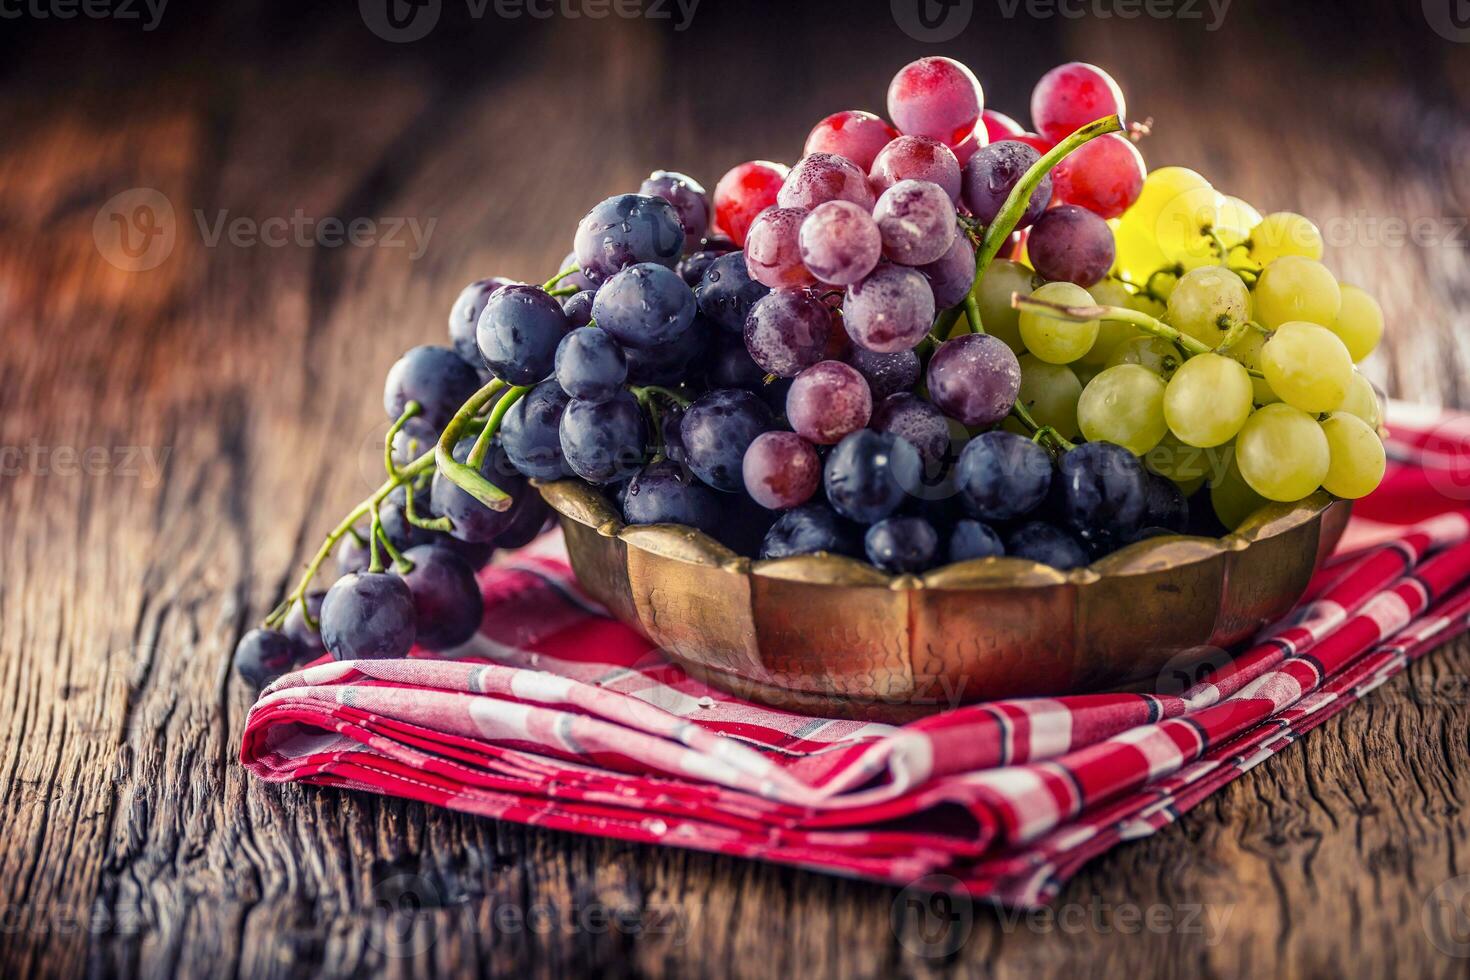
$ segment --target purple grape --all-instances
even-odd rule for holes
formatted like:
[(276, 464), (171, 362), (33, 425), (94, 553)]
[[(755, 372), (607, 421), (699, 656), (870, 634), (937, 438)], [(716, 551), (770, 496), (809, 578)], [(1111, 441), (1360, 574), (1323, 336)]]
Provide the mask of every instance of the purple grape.
[(608, 400), (620, 390), (628, 374), (627, 359), (622, 349), (608, 333), (596, 327), (580, 327), (565, 336), (557, 349), (555, 360), (555, 374), (558, 384), (573, 398), (594, 403)]
[(959, 433), (952, 433), (950, 421), (932, 404), (910, 393), (893, 394), (877, 404), (873, 411), (870, 426), (873, 430), (889, 433), (904, 439), (916, 448), (924, 464), (926, 473), (938, 473), (953, 462), (955, 438), (964, 444), (965, 434), (962, 427)]
[(591, 284), (599, 283), (626, 268), (635, 264), (652, 263), (673, 269), (683, 251), (685, 235), (677, 209), (662, 197), (634, 194), (625, 194), (608, 198), (598, 204), (581, 219), (576, 232), (574, 254), (584, 279)]
[(339, 576), (366, 570), (370, 564), (370, 556), (365, 539), (360, 541), (350, 533), (341, 538), (334, 554), (334, 558)]
[(692, 178), (679, 172), (657, 170), (640, 185), (639, 194), (659, 197), (668, 201), (674, 207), (684, 232), (684, 242), (683, 251), (688, 252), (696, 250), (709, 226), (710, 212), (710, 202), (704, 188)]
[(959, 204), (962, 181), (960, 164), (953, 151), (940, 141), (926, 136), (899, 136), (890, 142), (878, 153), (870, 173), (870, 185), (880, 194), (902, 180), (910, 179), (932, 182), (944, 189), (952, 203)]
[(766, 372), (751, 356), (743, 338), (721, 330), (716, 332), (711, 344), (711, 355), (706, 364), (705, 383), (707, 388), (739, 388), (755, 391), (763, 387)]
[(834, 154), (818, 152), (806, 155), (791, 170), (776, 197), (779, 208), (801, 208), (809, 210), (829, 201), (846, 200), (870, 212), (874, 205), (874, 198), (865, 172), (850, 160)]
[(628, 347), (623, 349), (628, 361), (628, 383), (635, 385), (653, 385), (676, 386), (682, 383), (694, 365), (706, 354), (715, 337), (724, 332), (717, 329), (703, 316), (696, 314), (689, 328), (671, 343), (644, 350)]
[(742, 332), (750, 307), (769, 292), (769, 287), (751, 277), (743, 251), (734, 251), (718, 257), (709, 265), (694, 292), (700, 312), (723, 328), (735, 333)]
[(681, 432), (687, 464), (702, 481), (718, 490), (734, 493), (743, 488), (743, 458), (747, 449), (757, 436), (771, 428), (770, 413), (760, 399), (750, 392), (737, 389), (722, 389), (707, 392), (686, 409), (681, 425)]
[[(282, 626), (282, 632), (296, 644), (303, 661), (315, 659), (326, 652), (318, 629), (311, 628), (303, 614), (300, 602), (293, 602)], [(305, 598), (307, 609), (312, 619), (319, 622), (321, 604), (325, 595), (325, 590), (317, 590), (307, 594)]]
[(1020, 369), (1016, 356), (1004, 342), (994, 336), (983, 334), (966, 334), (941, 344), (931, 358), (927, 372), (927, 381), (931, 400), (946, 415), (968, 426), (988, 426), (996, 424), (1009, 414), (1019, 393)]
[(742, 472), (745, 489), (756, 503), (771, 510), (789, 509), (804, 503), (812, 497), (820, 485), (822, 474), (822, 465), (813, 447), (794, 432), (764, 432), (751, 442), (743, 457)]
[(628, 484), (622, 503), (624, 519), (629, 525), (670, 524), (685, 525), (715, 536), (725, 518), (725, 506), (719, 494), (694, 478), (688, 468), (666, 459), (651, 464), (638, 472)]
[(744, 343), (751, 357), (762, 370), (778, 377), (792, 377), (821, 360), (826, 349), (831, 331), (831, 317), (826, 306), (803, 289), (775, 289), (751, 307), (744, 330)]
[(919, 484), (922, 464), (917, 452), (908, 442), (890, 434), (861, 429), (846, 436), (827, 456), (824, 468), (824, 481), (829, 502), (840, 515), (863, 524), (872, 524), (892, 514), (907, 497), (906, 488)]
[(555, 380), (549, 380), (536, 386), (507, 411), (498, 434), (507, 457), (516, 470), (525, 477), (546, 481), (559, 479), (569, 474), (560, 446), (559, 429), (561, 417), (570, 398)]
[(764, 559), (777, 559), (821, 552), (856, 557), (863, 552), (857, 527), (838, 515), (824, 503), (809, 503), (783, 513), (767, 531), (760, 549), (760, 557)]
[(1004, 546), (999, 536), (986, 524), (970, 519), (964, 519), (955, 523), (950, 533), (947, 552), (949, 561), (953, 563), (991, 557), (997, 557), (1005, 554)]
[[(1001, 140), (978, 149), (964, 167), (962, 186), (962, 201), (981, 224), (988, 225), (994, 222), (1011, 191), (1023, 176), (1040, 158), (1040, 154), (1030, 146), (1013, 140)], [(1048, 174), (1032, 193), (1027, 209), (1015, 227), (1024, 228), (1036, 221), (1050, 202), (1052, 195), (1052, 178)]]
[(748, 232), (744, 252), (748, 271), (751, 278), (771, 288), (807, 286), (814, 282), (814, 277), (803, 263), (799, 240), (800, 229), (809, 212), (802, 208), (767, 208), (757, 215)]
[(671, 269), (653, 263), (642, 263), (630, 266), (612, 276), (597, 292), (593, 305), (593, 317), (597, 326), (624, 346), (647, 350), (672, 344), (691, 326), (696, 312), (694, 292)]
[(412, 422), (420, 423), (413, 427), (416, 434), (439, 433), (459, 409), (481, 386), (477, 371), (451, 348), (425, 345), (413, 348), (404, 354), (391, 368), (386, 379), (384, 393), (384, 407), (390, 420), (398, 420), (410, 400), (418, 402), (421, 409)]
[(516, 497), (510, 511), (511, 521), (495, 540), (496, 546), (508, 550), (514, 550), (527, 544), (540, 534), (551, 514), (551, 510), (539, 493), (528, 487)]
[(1186, 533), (1189, 523), (1189, 505), (1182, 491), (1174, 482), (1156, 474), (1146, 473), (1146, 497), (1145, 516), (1142, 522), (1145, 528), (1177, 534)]
[(562, 302), (563, 310), (567, 317), (570, 325), (574, 328), (587, 326), (592, 321), (592, 307), (596, 292), (592, 290), (582, 290), (572, 295), (564, 298)]
[(515, 284), (515, 280), (502, 277), (490, 277), (472, 282), (461, 291), (451, 309), (448, 320), (448, 333), (455, 352), (478, 370), (484, 370), (484, 364), (479, 352), (476, 336), (476, 329), (480, 315), (489, 296), (501, 286)]
[(858, 282), (875, 268), (881, 256), (882, 244), (880, 231), (869, 212), (848, 201), (831, 201), (814, 208), (802, 223), (799, 234), (799, 249), (802, 262), (816, 279), (832, 285), (846, 286)]
[(556, 348), (570, 328), (568, 318), (556, 299), (537, 286), (511, 285), (495, 291), (487, 301), (477, 327), (478, 346), (485, 362), (496, 377), (512, 385), (538, 384), (552, 373)]
[(995, 430), (978, 435), (964, 447), (957, 466), (956, 481), (962, 502), (972, 515), (988, 521), (1008, 521), (1027, 516), (1044, 502), (1052, 483), (1053, 467), (1049, 453), (1031, 440), (1010, 432)]
[(1035, 270), (1048, 281), (1069, 281), (1085, 288), (1096, 284), (1106, 277), (1114, 262), (1115, 246), (1113, 235), (1105, 220), (1090, 210), (1075, 205), (1063, 204), (1048, 210), (1037, 219), (1027, 238), (1027, 253)]
[[(453, 526), (448, 534), (458, 540), (475, 544), (495, 544), (514, 518), (520, 498), (536, 495), (523, 478), (514, 468), (500, 446), (492, 446), (479, 470), (484, 477), (511, 497), (513, 502), (510, 508), (504, 511), (492, 510), (446, 477), (442, 471), (436, 471), (431, 482), (430, 509), (434, 515), (449, 518)], [(468, 437), (456, 444), (451, 454), (456, 461), (465, 463), (475, 440)]]
[(643, 465), (647, 440), (647, 428), (641, 407), (632, 394), (622, 390), (611, 399), (597, 404), (572, 399), (561, 416), (560, 443), (567, 465), (579, 476), (592, 483), (605, 484), (628, 478)]
[(416, 638), (416, 620), (412, 595), (406, 583), (395, 574), (364, 572), (345, 575), (329, 589), (323, 601), (321, 612), (321, 633), (325, 647), (336, 660), (378, 659), (403, 657), (411, 650)]
[(918, 384), (922, 371), (921, 361), (915, 351), (907, 350), (891, 353), (873, 352), (855, 344), (849, 348), (843, 360), (857, 370), (868, 383), (872, 397), (876, 403), (898, 392), (911, 390)]
[(257, 688), (262, 688), (289, 671), (302, 656), (302, 651), (285, 633), (274, 629), (258, 628), (246, 633), (239, 642), (234, 652), (234, 665), (236, 670), (246, 682)]
[(801, 372), (793, 382), (786, 399), (786, 415), (794, 431), (808, 441), (821, 445), (831, 445), (868, 424), (873, 408), (871, 395), (866, 382), (858, 371), (845, 363), (834, 361), (823, 361)]
[(932, 566), (938, 550), (939, 539), (934, 527), (922, 518), (896, 515), (874, 524), (867, 532), (864, 540), (866, 554), (870, 563), (885, 571), (898, 574), (920, 572)]
[(1123, 447), (1108, 442), (1092, 442), (1081, 445), (1061, 456), (1057, 476), (1061, 500), (1061, 514), (1067, 525), (1085, 542), (1094, 542), (1126, 540), (1140, 529), (1147, 514), (1148, 495), (1145, 474), (1136, 457)]
[[(580, 291), (591, 290), (595, 292), (598, 284), (581, 271), (575, 271), (558, 281), (556, 288), (560, 289), (569, 288), (575, 288)], [(566, 255), (558, 267), (558, 272), (575, 265), (579, 265), (575, 250)]]
[(957, 234), (951, 247), (937, 261), (918, 267), (930, 285), (933, 293), (936, 307), (943, 309), (955, 306), (964, 300), (972, 287), (976, 269), (976, 256), (967, 234)]
[(721, 249), (702, 249), (691, 253), (679, 262), (676, 269), (680, 276), (691, 289), (696, 288), (702, 280), (705, 273), (715, 260), (729, 251)]
[(1012, 531), (1006, 541), (1006, 553), (1011, 556), (1031, 560), (1061, 570), (1067, 570), (1084, 566), (1089, 563), (1087, 552), (1081, 544), (1067, 532), (1055, 526), (1038, 521), (1025, 524)]
[(403, 556), (414, 565), (413, 571), (400, 574), (410, 593), (417, 627), (416, 642), (426, 649), (438, 651), (447, 650), (464, 644), (477, 633), (483, 618), (483, 597), (473, 569), (463, 558), (448, 549), (432, 545), (424, 545), (406, 551)]
[(873, 218), (879, 228), (885, 257), (902, 265), (920, 266), (937, 261), (950, 249), (958, 232), (955, 206), (943, 188), (933, 182), (914, 180), (901, 180), (883, 192), (873, 209)]
[(889, 353), (911, 350), (921, 342), (932, 326), (935, 313), (934, 295), (923, 275), (913, 269), (900, 265), (882, 264), (860, 282), (848, 288), (842, 306), (844, 325), (853, 342), (870, 351)]
[[(435, 533), (419, 527), (408, 521), (405, 507), (407, 491), (406, 486), (399, 486), (392, 491), (379, 507), (380, 528), (395, 548), (402, 550), (430, 542)], [(429, 514), (432, 506), (430, 493), (428, 488), (414, 490), (415, 514), (422, 516)]]

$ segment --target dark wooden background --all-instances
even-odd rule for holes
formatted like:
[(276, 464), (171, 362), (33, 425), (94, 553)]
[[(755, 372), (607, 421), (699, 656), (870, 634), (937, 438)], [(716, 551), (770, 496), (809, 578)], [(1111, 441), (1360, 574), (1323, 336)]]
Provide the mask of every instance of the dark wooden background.
[[(1189, 814), (1177, 827), (1095, 861), (1065, 890), (1060, 925), (970, 910), (935, 951), (898, 890), (688, 852), (637, 847), (507, 825), (356, 793), (258, 785), (234, 763), (250, 693), (227, 670), (236, 637), (275, 602), (327, 524), (370, 486), (383, 371), (406, 346), (442, 340), (446, 310), (462, 282), (492, 273), (532, 279), (552, 273), (586, 207), (665, 165), (714, 180), (739, 159), (794, 159), (810, 122), (837, 108), (881, 106), (887, 78), (913, 56), (952, 53), (976, 67), (994, 105), (1022, 117), (1033, 80), (1057, 61), (1080, 57), (1112, 68), (1156, 133), (1143, 147), (1151, 164), (1188, 163), (1263, 209), (1300, 209), (1328, 230), (1331, 266), (1383, 299), (1391, 334), (1371, 370), (1396, 395), (1430, 402), (1469, 403), (1470, 303), (1465, 222), (1470, 182), (1470, 48), (1431, 29), (1432, 4), (1234, 2), (1220, 27), (1200, 19), (1043, 18), (978, 1), (968, 30), (948, 44), (921, 44), (898, 30), (885, 0), (832, 4), (702, 2), (688, 31), (650, 20), (472, 20), (448, 0), (439, 26), (422, 42), (391, 45), (370, 34), (352, 3), (170, 5), (156, 31), (127, 20), (0, 18), (0, 441), (7, 465), (0, 479), (0, 975), (428, 975), (446, 972), (778, 975), (1463, 975), (1466, 965), (1428, 925), (1470, 926), (1457, 877), (1470, 872), (1469, 644), (1452, 645)], [(427, 249), (206, 244), (194, 215), (434, 220)], [(130, 271), (95, 222), (106, 201), (134, 187), (156, 190), (174, 208), (172, 251), (150, 271)], [(1130, 903), (1175, 926), (1142, 930), (1117, 907)], [(641, 920), (607, 926), (598, 909), (633, 910)], [(425, 906), (407, 918), (389, 912), (399, 902)]]

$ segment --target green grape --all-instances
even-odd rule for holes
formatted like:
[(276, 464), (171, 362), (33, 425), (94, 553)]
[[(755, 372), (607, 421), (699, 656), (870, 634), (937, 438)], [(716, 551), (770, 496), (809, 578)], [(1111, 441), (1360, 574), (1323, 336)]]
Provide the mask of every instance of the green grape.
[(1371, 383), (1362, 373), (1355, 370), (1345, 398), (1338, 410), (1358, 417), (1375, 430), (1382, 424), (1382, 407), (1378, 396)]
[(1140, 457), (1156, 446), (1166, 432), (1163, 406), (1165, 385), (1157, 375), (1137, 365), (1126, 364), (1106, 369), (1091, 380), (1083, 390), (1077, 409), (1078, 421), (1083, 435), (1089, 441), (1104, 441), (1117, 443)]
[(1124, 224), (1131, 224), (1146, 235), (1149, 240), (1157, 241), (1157, 227), (1160, 216), (1167, 206), (1184, 194), (1200, 188), (1210, 188), (1209, 182), (1197, 172), (1183, 167), (1171, 166), (1157, 169), (1147, 174), (1138, 199), (1121, 218)]
[(1149, 233), (1137, 223), (1118, 219), (1112, 219), (1107, 223), (1114, 230), (1115, 258), (1112, 274), (1140, 286), (1144, 285), (1152, 273), (1170, 264), (1164, 256)]
[(1317, 261), (1321, 260), (1324, 250), (1323, 240), (1320, 232), (1310, 220), (1298, 214), (1284, 211), (1269, 214), (1250, 230), (1249, 257), (1258, 265), (1264, 267), (1285, 256), (1298, 256)]
[(1074, 439), (1080, 432), (1077, 418), (1078, 402), (1082, 392), (1082, 384), (1070, 367), (1046, 362), (1030, 354), (1020, 356), (1021, 380), (1017, 400), (1026, 407), (1036, 422), (1054, 428), (1066, 439)]
[(1216, 515), (1223, 525), (1233, 531), (1239, 528), (1244, 521), (1269, 501), (1258, 493), (1244, 479), (1232, 452), (1228, 465), (1219, 477), (1212, 477), (1210, 481), (1210, 493), (1211, 503)]
[(1220, 205), (1215, 231), (1232, 251), (1232, 257), (1235, 256), (1237, 246), (1241, 246), (1248, 240), (1250, 231), (1260, 223), (1262, 218), (1259, 212), (1247, 202), (1237, 197), (1225, 196)]
[[(1024, 309), (1019, 317), (1019, 332), (1026, 349), (1043, 360), (1056, 364), (1067, 364), (1077, 360), (1089, 351), (1097, 339), (1100, 328), (1099, 320), (1090, 320), (1077, 323)], [(1066, 282), (1051, 282), (1038, 287), (1032, 295), (1036, 299), (1067, 306), (1095, 306), (1091, 295), (1082, 287)]]
[[(1098, 338), (1088, 352), (1079, 359), (1082, 364), (1100, 368), (1106, 365), (1109, 356), (1119, 344), (1140, 334), (1139, 329), (1134, 325), (1114, 320), (1101, 320), (1099, 324)], [(1129, 308), (1134, 295), (1118, 280), (1109, 278), (1089, 287), (1088, 291), (1098, 305)]]
[(1168, 383), (1164, 401), (1164, 413), (1169, 428), (1182, 442), (1199, 447), (1219, 446), (1234, 438), (1251, 414), (1253, 406), (1253, 390), (1247, 370), (1233, 359), (1217, 354), (1203, 354), (1191, 358), (1182, 365)]
[(1012, 306), (1011, 299), (1013, 293), (1030, 296), (1040, 281), (1031, 270), (1013, 261), (998, 258), (993, 261), (974, 290), (985, 332), (1000, 338), (1018, 355), (1026, 352), (1019, 330), (1020, 312)]
[(1334, 411), (1340, 407), (1351, 383), (1354, 370), (1351, 357), (1345, 345), (1332, 331), (1315, 323), (1292, 322), (1281, 325), (1266, 342), (1261, 352), (1261, 368), (1270, 387), (1286, 403), (1313, 414)]
[(1175, 328), (1215, 349), (1231, 329), (1250, 320), (1251, 301), (1249, 289), (1237, 274), (1219, 266), (1206, 266), (1189, 271), (1180, 278), (1167, 303), (1167, 320)]
[(1378, 345), (1384, 332), (1384, 318), (1382, 309), (1374, 297), (1359, 287), (1348, 284), (1340, 284), (1341, 306), (1337, 319), (1329, 326), (1346, 345), (1354, 362), (1362, 362)]
[(1163, 319), (1167, 311), (1165, 302), (1150, 295), (1141, 292), (1133, 294), (1127, 306), (1132, 309), (1141, 312), (1158, 319)]
[(1341, 308), (1341, 291), (1336, 280), (1325, 266), (1315, 260), (1299, 256), (1285, 256), (1266, 266), (1256, 284), (1254, 292), (1254, 307), (1257, 320), (1272, 329), (1290, 321), (1306, 321), (1327, 326), (1335, 323)]
[(1358, 499), (1370, 493), (1381, 483), (1386, 467), (1386, 456), (1384, 446), (1375, 431), (1359, 417), (1342, 412), (1335, 412), (1321, 424), (1329, 449), (1331, 463), (1321, 485), (1330, 493), (1346, 499)]
[[(1237, 361), (1249, 371), (1262, 372), (1262, 352), (1267, 339), (1266, 335), (1259, 330), (1253, 328), (1246, 331), (1239, 340), (1221, 353)], [(1281, 400), (1265, 379), (1252, 375), (1253, 400), (1256, 405), (1261, 406)]]
[(1155, 237), (1160, 249), (1168, 260), (1182, 264), (1187, 269), (1216, 264), (1221, 260), (1219, 249), (1210, 233), (1218, 220), (1220, 203), (1224, 199), (1213, 188), (1206, 185), (1181, 192), (1160, 210), (1156, 223)]
[(1260, 408), (1247, 420), (1236, 440), (1235, 460), (1243, 479), (1261, 496), (1280, 502), (1294, 502), (1312, 494), (1322, 483), (1330, 466), (1330, 453), (1326, 434), (1312, 416), (1288, 404), (1277, 403)]
[(1123, 342), (1111, 354), (1106, 365), (1110, 368), (1125, 364), (1135, 364), (1143, 367), (1166, 381), (1172, 377), (1184, 360), (1179, 350), (1169, 341), (1153, 335), (1144, 335)]
[(1228, 464), (1233, 447), (1225, 446), (1202, 448), (1186, 444), (1171, 432), (1167, 432), (1162, 440), (1144, 455), (1143, 462), (1149, 470), (1178, 484), (1187, 494), (1191, 493), (1207, 480), (1220, 478)]

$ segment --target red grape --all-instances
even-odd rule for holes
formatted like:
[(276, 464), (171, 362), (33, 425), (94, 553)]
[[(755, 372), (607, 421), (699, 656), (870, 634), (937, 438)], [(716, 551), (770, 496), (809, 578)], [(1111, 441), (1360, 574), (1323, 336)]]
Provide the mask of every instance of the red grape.
[(897, 73), (890, 84), (887, 95), (888, 113), (896, 126), (903, 134), (932, 136), (955, 148), (973, 135), (983, 107), (983, 93), (980, 83), (967, 67), (952, 59), (941, 57), (925, 57), (911, 63)]
[(949, 308), (963, 301), (972, 286), (976, 270), (975, 250), (966, 234), (956, 234), (953, 245), (937, 260), (918, 268), (929, 282), (937, 308)]
[(881, 257), (882, 243), (879, 228), (868, 211), (848, 201), (830, 201), (820, 205), (810, 213), (800, 228), (799, 241), (801, 258), (809, 271), (821, 282), (842, 286), (851, 285), (870, 273)]
[(772, 288), (808, 285), (814, 281), (813, 277), (802, 263), (798, 239), (800, 227), (809, 212), (804, 208), (775, 207), (766, 209), (759, 214), (749, 227), (744, 253), (748, 271), (753, 279)]
[(1106, 219), (1121, 216), (1138, 198), (1142, 189), (1146, 170), (1143, 158), (1132, 142), (1119, 134), (1111, 133), (1089, 141), (1064, 158), (1053, 171), (1055, 196), (1060, 202), (1082, 206)]
[(1032, 148), (1040, 155), (1044, 154), (1055, 146), (1055, 142), (1033, 133), (1023, 133), (1023, 134), (1011, 137), (1006, 137), (1006, 139), (1021, 143)]
[(1072, 62), (1054, 68), (1043, 76), (1033, 91), (1031, 102), (1032, 120), (1040, 134), (1054, 143), (1059, 142), (1083, 125), (1112, 114), (1122, 117), (1125, 112), (1124, 96), (1116, 81), (1105, 71), (1091, 64)]
[(1026, 249), (1033, 268), (1048, 281), (1069, 281), (1085, 288), (1094, 285), (1106, 276), (1115, 259), (1115, 246), (1112, 231), (1104, 220), (1093, 212), (1075, 205), (1066, 204), (1052, 208), (1045, 212), (1029, 230)]
[(844, 325), (853, 342), (868, 350), (883, 353), (911, 350), (922, 340), (932, 326), (935, 312), (934, 297), (926, 279), (916, 270), (901, 265), (882, 264), (862, 281), (848, 288), (842, 307)]
[(846, 110), (828, 116), (819, 122), (808, 135), (803, 153), (807, 155), (818, 153), (828, 153), (842, 156), (866, 170), (873, 166), (874, 159), (887, 143), (898, 136), (898, 132), (880, 117), (868, 112), (856, 110)]
[(750, 226), (757, 215), (766, 208), (775, 204), (781, 186), (788, 174), (788, 168), (782, 164), (765, 161), (750, 161), (736, 166), (726, 173), (716, 186), (713, 198), (716, 225), (739, 245), (743, 246)]
[(884, 255), (892, 261), (911, 266), (922, 265), (939, 260), (950, 248), (958, 232), (955, 207), (946, 191), (932, 182), (917, 180), (902, 180), (883, 192), (874, 208), (873, 217), (881, 233)]
[(772, 510), (787, 509), (801, 505), (813, 496), (821, 481), (822, 464), (813, 447), (794, 432), (770, 431), (757, 436), (746, 449), (743, 459), (742, 474), (746, 490), (759, 505)]
[(868, 184), (866, 171), (844, 157), (828, 153), (814, 153), (805, 157), (792, 169), (778, 193), (776, 202), (783, 208), (813, 208), (828, 201), (846, 200), (870, 211), (874, 204), (873, 192)]
[(776, 289), (756, 302), (750, 311), (744, 329), (744, 339), (749, 354), (763, 371), (781, 377), (791, 377), (824, 358), (831, 329), (831, 316), (825, 305), (802, 289)]
[(954, 203), (958, 204), (961, 187), (961, 173), (960, 164), (953, 150), (936, 139), (923, 136), (902, 136), (892, 141), (880, 151), (870, 170), (870, 182), (874, 190), (880, 194), (901, 180), (912, 179), (929, 181), (939, 185), (947, 192)]
[(990, 139), (983, 125), (977, 125), (976, 129), (968, 136), (958, 144), (952, 147), (960, 167), (964, 166), (977, 150), (989, 144)]
[(1024, 134), (1026, 130), (1017, 121), (1007, 115), (991, 109), (985, 109), (982, 114), (982, 124), (991, 142), (1003, 139), (1011, 139)]
[(796, 433), (811, 442), (824, 445), (835, 444), (848, 434), (863, 428), (868, 424), (872, 410), (871, 394), (866, 381), (858, 371), (847, 364), (835, 361), (823, 361), (801, 372), (796, 378), (787, 394), (786, 415)]
[(966, 334), (940, 344), (928, 365), (927, 381), (931, 399), (940, 412), (969, 426), (989, 426), (999, 422), (1008, 415), (1015, 403), (1019, 390), (1021, 372), (1016, 356), (1001, 339), (987, 334)]

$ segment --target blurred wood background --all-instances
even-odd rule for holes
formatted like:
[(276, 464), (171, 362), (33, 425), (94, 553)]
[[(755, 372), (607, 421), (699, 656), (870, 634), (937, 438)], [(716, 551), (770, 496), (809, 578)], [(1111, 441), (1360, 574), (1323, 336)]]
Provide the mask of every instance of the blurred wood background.
[[(328, 523), (373, 484), (382, 373), (404, 347), (442, 340), (448, 306), (462, 283), (491, 273), (535, 280), (553, 272), (587, 206), (665, 166), (714, 182), (728, 166), (751, 157), (794, 161), (810, 123), (838, 108), (881, 108), (888, 77), (912, 57), (943, 52), (974, 66), (994, 106), (1024, 119), (1033, 81), (1059, 60), (1094, 60), (1121, 78), (1134, 118), (1153, 117), (1149, 164), (1187, 163), (1261, 208), (1301, 210), (1325, 228), (1332, 268), (1382, 299), (1390, 334), (1371, 371), (1396, 396), (1465, 407), (1470, 401), (1470, 168), (1470, 48), (1437, 5), (1231, 3), (1214, 31), (1215, 7), (1179, 0), (1171, 18), (1102, 16), (1136, 8), (1103, 0), (1044, 18), (1051, 5), (959, 1), (970, 25), (946, 44), (921, 43), (897, 27), (904, 0), (827, 5), (703, 0), (686, 30), (650, 18), (472, 18), (455, 2), (420, 42), (385, 42), (350, 3), (167, 7), (154, 30), (143, 20), (37, 17), (32, 5), (0, 25), (0, 608), (0, 975), (433, 975), (447, 972), (782, 975), (1463, 975), (1430, 928), (1470, 866), (1469, 643), (1451, 645), (1190, 813), (1177, 827), (1096, 860), (1061, 897), (1076, 919), (1016, 920), (976, 907), (935, 948), (897, 890), (707, 855), (630, 846), (503, 824), (367, 795), (255, 784), (234, 763), (250, 693), (227, 669), (235, 639), (273, 605)], [(334, 246), (210, 238), (223, 219), (373, 219), (374, 244)], [(105, 205), (125, 191), (159, 217), (122, 248)], [(642, 928), (598, 926), (586, 911), (636, 909)], [(1163, 908), (1172, 927), (1140, 927), (1117, 912)], [(425, 906), (405, 922), (388, 908), (407, 892)]]

